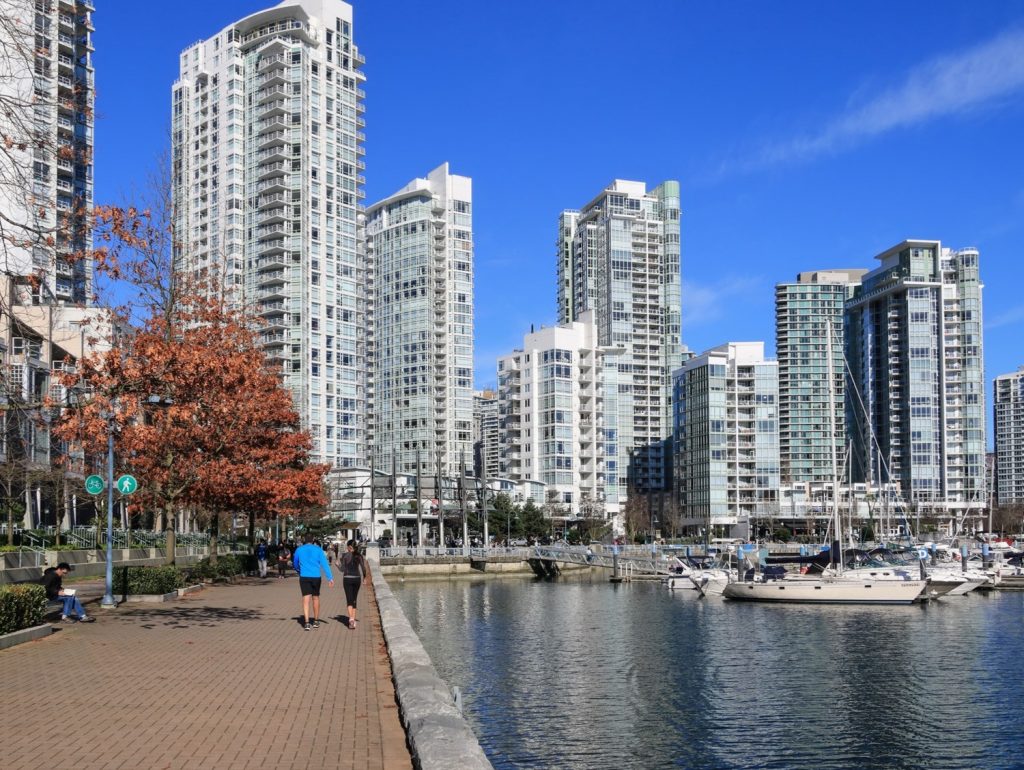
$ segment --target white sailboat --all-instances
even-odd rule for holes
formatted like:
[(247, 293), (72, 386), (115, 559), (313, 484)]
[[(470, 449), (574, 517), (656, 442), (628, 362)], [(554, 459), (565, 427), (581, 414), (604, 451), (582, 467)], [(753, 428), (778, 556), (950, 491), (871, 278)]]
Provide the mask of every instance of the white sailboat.
[[(803, 576), (729, 582), (723, 589), (723, 597), (734, 600), (785, 603), (836, 604), (909, 604), (921, 600), (928, 584), (928, 579), (910, 579), (910, 575), (902, 575), (897, 579), (877, 579), (867, 575), (843, 572), (841, 545), (837, 542), (832, 547), (839, 553), (833, 557), (834, 574), (811, 577)], [(838, 506), (839, 484), (835, 435), (835, 393), (831, 322), (827, 322), (827, 358), (830, 405), (829, 413), (833, 478), (832, 511), (833, 524), (837, 539), (841, 537), (841, 525)]]

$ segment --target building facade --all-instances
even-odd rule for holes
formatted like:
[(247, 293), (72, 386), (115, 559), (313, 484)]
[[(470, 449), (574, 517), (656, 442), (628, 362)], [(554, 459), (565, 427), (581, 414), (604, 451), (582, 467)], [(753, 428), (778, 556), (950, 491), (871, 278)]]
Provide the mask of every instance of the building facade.
[(715, 536), (748, 537), (760, 521), (778, 517), (780, 478), (778, 420), (778, 363), (764, 357), (764, 342), (735, 342), (718, 346), (687, 361), (673, 376), (675, 490), (682, 510), (682, 528), (693, 535), (703, 534), (708, 527)]
[(393, 195), (371, 206), (366, 213), (367, 258), (375, 265), (373, 392), (374, 434), (373, 450), (378, 468), (389, 468), (393, 452), (400, 472), (415, 472), (418, 457), (431, 469), (440, 462), (443, 476), (459, 476), (463, 463), (473, 472), (473, 267), (472, 186), (470, 178), (450, 174), (445, 163), (423, 178), (414, 180)]
[(618, 511), (617, 506), (605, 498), (606, 444), (602, 434), (604, 411), (601, 377), (603, 354), (597, 340), (597, 331), (588, 312), (572, 323), (544, 329), (525, 335), (522, 349), (498, 359), (498, 399), (500, 416), (501, 476), (514, 482), (539, 481), (545, 484), (546, 501), (554, 514), (564, 518), (585, 515), (591, 518), (603, 518)]
[(474, 392), (473, 423), (473, 434), (474, 456), (473, 472), (476, 477), (486, 479), (498, 477), (500, 473), (500, 430), (499, 407), (496, 391), (488, 390)]
[(559, 219), (558, 252), (558, 317), (562, 323), (578, 320), (583, 312), (592, 311), (600, 346), (604, 347), (604, 438), (607, 457), (604, 483), (607, 503), (616, 507), (624, 503), (630, 488), (640, 492), (668, 489), (671, 483), (671, 459), (667, 447), (672, 425), (671, 376), (680, 361), (680, 215), (678, 182), (668, 181), (649, 192), (643, 182), (616, 180), (580, 211), (566, 210)]
[(998, 504), (1005, 505), (1024, 503), (1024, 366), (1015, 372), (997, 376), (994, 381), (994, 394), (995, 468), (995, 481)]
[(851, 389), (846, 400), (851, 482), (894, 483), (917, 515), (937, 518), (948, 526), (967, 517), (979, 518), (986, 503), (984, 389), (982, 335), (982, 286), (979, 274), (979, 252), (975, 249), (950, 250), (937, 241), (907, 240), (878, 255), (880, 266), (865, 276), (847, 305), (845, 330)]
[[(829, 409), (834, 413), (835, 443), (841, 459), (845, 454), (846, 441), (845, 420), (844, 308), (866, 270), (825, 270), (799, 273), (795, 283), (780, 283), (775, 286), (776, 346), (779, 374), (779, 436), (782, 483), (832, 483), (834, 470), (832, 464), (832, 439), (829, 435)], [(831, 391), (828, 382), (827, 337), (829, 327), (832, 331), (833, 383)]]
[(369, 374), (369, 288), (373, 267), (361, 257), (359, 208), (363, 193), (363, 60), (353, 42), (352, 6), (338, 0), (290, 0), (253, 14), (181, 52), (179, 76), (172, 89), (172, 174), (176, 240), (175, 271), (198, 280), (216, 280), (237, 303), (262, 318), (261, 339), (268, 358), (281, 366), (283, 381), (313, 442), (312, 460), (344, 468), (366, 463), (368, 435), (367, 416), (372, 385)]
[(92, 303), (91, 217), (93, 204), (94, 90), (92, 3), (63, 0), (3, 0), (0, 24), (0, 134), (8, 141), (0, 153), (0, 208), (4, 213), (3, 235), (0, 239), (0, 260), (5, 275), (29, 279), (15, 284), (14, 301), (30, 304)]

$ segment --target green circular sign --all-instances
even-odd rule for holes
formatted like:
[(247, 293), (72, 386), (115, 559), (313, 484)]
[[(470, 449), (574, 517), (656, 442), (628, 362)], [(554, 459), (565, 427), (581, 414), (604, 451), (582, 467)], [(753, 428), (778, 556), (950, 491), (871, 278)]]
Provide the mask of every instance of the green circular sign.
[(116, 486), (117, 491), (122, 494), (129, 495), (135, 492), (138, 487), (138, 483), (134, 476), (126, 474), (121, 476), (117, 479)]
[(106, 486), (102, 477), (98, 475), (89, 475), (85, 481), (85, 489), (88, 494), (96, 495), (102, 493)]

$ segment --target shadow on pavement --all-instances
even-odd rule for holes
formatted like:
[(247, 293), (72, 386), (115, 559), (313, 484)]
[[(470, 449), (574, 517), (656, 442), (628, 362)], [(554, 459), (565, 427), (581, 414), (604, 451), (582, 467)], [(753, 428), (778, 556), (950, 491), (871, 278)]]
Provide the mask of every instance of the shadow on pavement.
[(120, 619), (145, 620), (140, 626), (150, 629), (160, 627), (166, 628), (211, 627), (227, 622), (256, 620), (261, 618), (263, 614), (259, 609), (236, 607), (181, 606), (170, 608), (135, 608), (119, 613)]

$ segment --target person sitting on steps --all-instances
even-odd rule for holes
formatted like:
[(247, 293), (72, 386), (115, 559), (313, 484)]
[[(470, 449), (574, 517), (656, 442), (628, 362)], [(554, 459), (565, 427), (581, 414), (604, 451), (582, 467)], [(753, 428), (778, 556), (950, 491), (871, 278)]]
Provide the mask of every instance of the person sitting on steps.
[(62, 578), (72, 569), (67, 562), (61, 562), (55, 567), (50, 567), (45, 570), (39, 582), (45, 589), (48, 600), (63, 602), (61, 622), (72, 622), (72, 613), (79, 622), (88, 623), (92, 622), (96, 619), (86, 615), (84, 608), (73, 591), (67, 593), (62, 585)]

